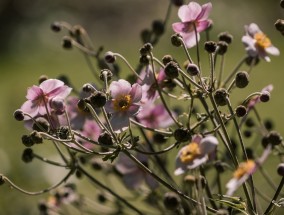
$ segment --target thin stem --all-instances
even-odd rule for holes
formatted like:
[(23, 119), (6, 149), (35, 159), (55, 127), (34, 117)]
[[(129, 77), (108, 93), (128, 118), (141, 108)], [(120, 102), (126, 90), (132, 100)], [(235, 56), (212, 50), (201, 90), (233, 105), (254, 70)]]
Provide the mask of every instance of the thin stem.
[(128, 202), (128, 201), (121, 197), (122, 196), (116, 193), (111, 189), (103, 184), (91, 175), (84, 169), (79, 165), (78, 168), (78, 170), (82, 173), (94, 183), (100, 187), (107, 191), (115, 197), (120, 201), (122, 202), (128, 207), (140, 215), (141, 215), (145, 214), (142, 212), (137, 208), (133, 205)]
[(160, 130), (158, 129), (151, 128), (144, 125), (132, 119), (130, 119), (130, 122), (144, 129), (152, 131), (157, 133), (162, 134), (166, 136), (172, 136), (173, 134), (173, 132)]
[(48, 159), (38, 155), (34, 153), (33, 152), (33, 157), (34, 157), (46, 163), (53, 165), (62, 167), (69, 168), (69, 166), (65, 164), (57, 163), (59, 162), (52, 161)]
[(154, 155), (162, 154), (169, 151), (174, 148), (181, 143), (177, 142), (164, 149), (160, 151), (150, 152), (143, 151), (137, 148), (133, 149), (136, 151), (143, 154)]
[(284, 178), (283, 176), (278, 187), (269, 205), (265, 211), (264, 214), (265, 215), (269, 214), (271, 209), (272, 209), (272, 208), (274, 204), (274, 203), (278, 197), (278, 196), (280, 193), (284, 184)]

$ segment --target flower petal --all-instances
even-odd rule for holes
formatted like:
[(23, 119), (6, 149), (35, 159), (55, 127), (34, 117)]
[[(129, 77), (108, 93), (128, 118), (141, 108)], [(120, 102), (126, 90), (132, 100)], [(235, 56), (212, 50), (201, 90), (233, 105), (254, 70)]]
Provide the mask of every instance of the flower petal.
[(49, 79), (47, 80), (42, 82), (39, 86), (43, 91), (43, 92), (48, 93), (55, 89), (60, 87), (64, 85), (64, 82), (61, 81), (56, 79)]
[(255, 34), (258, 33), (262, 32), (258, 26), (257, 24), (253, 23), (252, 22), (249, 26), (245, 26), (245, 28), (248, 34), (252, 37), (254, 37)]
[(199, 21), (196, 27), (197, 32), (201, 32), (207, 29), (212, 23), (212, 21), (210, 20), (205, 20), (203, 21)]
[(202, 5), (202, 10), (199, 15), (198, 14), (197, 20), (205, 20), (207, 19), (212, 8), (212, 4), (210, 2)]
[(178, 15), (182, 22), (189, 22), (195, 20), (201, 12), (202, 10), (202, 8), (198, 3), (194, 2), (190, 2), (188, 5), (184, 5), (179, 8)]
[[(182, 34), (180, 35), (182, 36), (187, 47), (188, 48), (190, 48), (196, 45), (196, 41), (195, 32), (190, 32), (192, 33)], [(200, 36), (197, 32), (197, 41), (201, 40), (200, 39)]]
[(180, 22), (176, 22), (178, 23), (173, 23), (172, 26), (173, 30), (177, 33), (182, 33), (186, 32), (186, 30), (188, 26), (188, 24), (186, 23)]
[(269, 54), (277, 56), (281, 54), (280, 53), (279, 49), (274, 46), (270, 46), (266, 48), (265, 47), (265, 51)]
[(131, 90), (129, 94), (131, 96), (132, 102), (132, 103), (136, 103), (140, 101), (142, 97), (142, 87), (138, 84), (137, 83), (133, 85)]
[[(29, 114), (33, 117), (37, 116), (39, 112), (39, 108), (35, 103), (30, 100), (27, 100), (21, 107), (20, 109), (24, 112)], [(25, 116), (25, 120), (31, 119), (28, 117), (27, 119)]]
[(144, 176), (143, 178), (143, 172), (139, 170), (136, 171), (132, 173), (128, 174), (127, 174), (123, 176), (123, 181), (126, 187), (130, 189), (135, 189), (140, 188), (138, 187), (142, 184)]
[(117, 81), (114, 81), (111, 83), (109, 88), (111, 93), (112, 98), (116, 98), (122, 95), (128, 95), (131, 90), (131, 84), (128, 82), (122, 79), (121, 79)]
[(41, 88), (37, 86), (34, 85), (34, 86), (28, 88), (26, 98), (29, 100), (35, 100), (41, 95), (43, 95), (43, 92)]
[(129, 116), (124, 113), (117, 112), (113, 114), (111, 119), (110, 122), (114, 131), (118, 133), (122, 132), (122, 131), (126, 130), (129, 125)]
[(202, 155), (203, 154), (208, 154), (214, 151), (216, 148), (218, 144), (218, 142), (217, 138), (211, 135), (209, 136), (207, 136), (203, 138), (200, 142), (200, 147)]

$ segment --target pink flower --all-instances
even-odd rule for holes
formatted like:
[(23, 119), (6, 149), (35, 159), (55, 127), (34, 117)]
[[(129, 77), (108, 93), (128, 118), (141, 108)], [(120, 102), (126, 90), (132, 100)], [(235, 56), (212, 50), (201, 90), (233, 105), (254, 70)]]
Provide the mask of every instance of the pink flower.
[(47, 112), (47, 111), (51, 112), (50, 101), (53, 99), (65, 99), (70, 93), (72, 89), (64, 84), (62, 81), (54, 79), (48, 79), (40, 84), (39, 86), (35, 86), (35, 85), (29, 88), (28, 89), (26, 98), (29, 99), (22, 105), (21, 110), (24, 112), (29, 114), (33, 117), (40, 115), (42, 116), (48, 113)]
[[(260, 102), (260, 96), (255, 96), (254, 98), (250, 99), (247, 105), (247, 112), (251, 110), (256, 104)], [(261, 90), (261, 93), (270, 93), (273, 89), (273, 85), (271, 84), (265, 87)]]
[(110, 85), (109, 90), (110, 88), (110, 93), (112, 98), (106, 103), (105, 107), (107, 112), (113, 114), (110, 121), (113, 128), (115, 132), (119, 132), (124, 130), (128, 127), (129, 123), (129, 118), (133, 116), (137, 115), (140, 110), (141, 105), (139, 103), (142, 97), (142, 87), (138, 84), (131, 85), (130, 83), (124, 80), (120, 79), (119, 81), (113, 81)]
[(174, 31), (182, 36), (184, 40), (187, 47), (190, 48), (196, 45), (196, 40), (194, 26), (195, 25), (197, 33), (197, 41), (199, 41), (200, 37), (199, 32), (203, 31), (209, 27), (212, 21), (207, 19), (212, 8), (212, 4), (210, 3), (205, 4), (201, 6), (197, 3), (195, 2), (191, 2), (187, 5), (184, 5), (179, 8), (178, 15), (181, 20), (181, 22), (174, 23), (172, 26)]
[[(121, 174), (122, 174), (123, 179), (122, 177), (124, 183), (127, 188), (131, 189), (135, 189), (139, 188), (141, 184), (142, 184), (144, 180), (148, 186), (152, 189), (154, 189), (158, 187), (158, 182), (150, 175), (145, 172), (140, 168), (129, 158), (124, 154), (121, 153), (115, 165), (116, 170)], [(148, 166), (148, 157), (145, 155), (138, 153), (137, 155), (137, 159), (142, 163), (147, 166)]]
[(216, 137), (212, 136), (207, 136), (203, 138), (199, 135), (195, 135), (190, 143), (179, 150), (176, 160), (176, 169), (174, 173), (175, 175), (179, 175), (185, 173), (187, 169), (193, 169), (197, 167), (206, 162), (209, 158), (209, 154), (213, 153), (218, 145), (218, 141)]
[(137, 117), (140, 123), (148, 127), (153, 128), (164, 128), (170, 126), (174, 122), (168, 113), (165, 108), (162, 104), (154, 105), (156, 104), (152, 104), (148, 105), (145, 105), (142, 110), (138, 113)]
[(272, 44), (270, 40), (259, 28), (257, 24), (253, 23), (252, 22), (249, 26), (245, 26), (246, 35), (242, 37), (242, 41), (246, 47), (247, 54), (252, 57), (258, 57), (258, 56), (264, 59), (265, 61), (270, 62), (270, 59), (268, 55), (269, 54), (278, 56), (280, 53), (278, 49), (274, 46)]

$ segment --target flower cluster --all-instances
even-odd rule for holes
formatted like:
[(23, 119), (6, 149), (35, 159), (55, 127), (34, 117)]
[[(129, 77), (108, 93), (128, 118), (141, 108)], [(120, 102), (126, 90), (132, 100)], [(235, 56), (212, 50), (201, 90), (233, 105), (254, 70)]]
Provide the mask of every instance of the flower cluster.
[[(220, 33), (217, 41), (205, 41), (204, 50), (209, 56), (209, 72), (203, 72), (199, 62), (201, 49), (200, 41), (201, 33), (206, 31), (207, 36), (211, 33), (212, 21), (208, 18), (212, 8), (211, 2), (201, 5), (193, 1), (186, 5), (179, 1), (172, 0), (170, 6), (180, 6), (177, 15), (181, 21), (172, 24), (173, 36), (171, 40), (174, 46), (181, 47), (180, 52), (184, 52), (183, 61), (176, 60), (175, 56), (167, 54), (161, 59), (154, 55), (155, 45), (164, 31), (167, 19), (163, 22), (154, 21), (152, 33), (143, 31), (142, 39), (145, 44), (141, 47), (139, 63), (136, 70), (121, 54), (109, 51), (101, 58), (102, 48), (96, 49), (89, 41), (83, 28), (59, 22), (53, 24), (52, 29), (56, 31), (67, 30), (69, 35), (63, 38), (63, 48), (76, 47), (86, 55), (96, 56), (100, 74), (95, 73), (97, 80), (95, 84), (85, 83), (81, 91), (72, 86), (73, 90), (60, 79), (42, 79), (39, 85), (28, 88), (26, 102), (13, 114), (17, 120), (24, 121), (30, 133), (23, 135), (22, 141), (26, 148), (22, 156), (23, 162), (30, 162), (35, 159), (70, 170), (60, 182), (43, 192), (51, 191), (64, 183), (74, 174), (79, 180), (83, 176), (98, 188), (97, 199), (92, 199), (96, 214), (103, 211), (109, 214), (163, 214), (186, 214), (235, 214), (239, 212), (246, 214), (259, 214), (263, 212), (256, 198), (265, 196), (255, 182), (254, 173), (263, 174), (275, 191), (263, 214), (271, 214), (280, 204), (277, 199), (284, 182), (283, 164), (279, 166), (277, 171), (283, 178), (277, 189), (265, 171), (265, 162), (272, 156), (278, 156), (283, 163), (283, 144), (281, 135), (272, 129), (271, 123), (263, 121), (257, 110), (259, 104), (269, 102), (273, 86), (269, 85), (259, 92), (254, 92), (246, 97), (234, 96), (235, 88), (243, 89), (250, 83), (249, 77), (260, 59), (270, 63), (269, 54), (278, 56), (280, 52), (254, 22), (245, 27), (244, 36), (238, 40), (245, 45), (246, 57), (224, 78), (224, 57), (233, 37), (227, 32)], [(60, 210), (66, 204), (74, 205), (82, 214), (89, 211), (84, 208), (88, 201), (72, 186), (66, 185), (53, 192), (49, 199), (40, 203), (39, 208), (43, 214), (62, 214)], [(52, 141), (62, 162), (55, 161), (42, 157), (32, 145)], [(127, 65), (131, 74), (127, 80), (118, 77), (117, 68), (121, 61)], [(6, 182), (23, 192), (28, 193), (17, 187), (5, 175), (0, 175), (0, 182)], [(188, 50), (196, 45), (196, 55), (198, 60), (195, 62)], [(254, 133), (259, 133), (252, 142), (249, 138)], [(123, 185), (127, 188), (127, 192), (123, 193)]]

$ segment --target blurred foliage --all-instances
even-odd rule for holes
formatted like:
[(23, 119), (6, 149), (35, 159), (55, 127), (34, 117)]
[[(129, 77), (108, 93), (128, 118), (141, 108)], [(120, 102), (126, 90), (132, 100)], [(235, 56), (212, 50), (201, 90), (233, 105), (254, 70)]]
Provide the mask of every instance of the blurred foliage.
[[(1, 72), (0, 87), (1, 96), (0, 109), (0, 172), (5, 174), (18, 184), (29, 190), (39, 190), (51, 183), (46, 179), (46, 175), (56, 175), (53, 170), (47, 169), (43, 171), (42, 166), (38, 161), (28, 165), (21, 162), (21, 154), (24, 148), (20, 142), (21, 135), (25, 133), (22, 123), (16, 122), (11, 114), (24, 103), (27, 87), (36, 84), (39, 76), (45, 74), (51, 77), (56, 77), (60, 74), (67, 74), (77, 87), (81, 87), (84, 83), (93, 81), (91, 73), (79, 51), (73, 50), (67, 51), (60, 48), (62, 33), (57, 34), (51, 31), (49, 27), (53, 21), (60, 20), (85, 26), (96, 46), (103, 45), (106, 51), (111, 50), (122, 53), (134, 65), (138, 62), (140, 43), (140, 30), (151, 27), (153, 19), (163, 19), (168, 6), (169, 0), (106, 0), (102, 1), (86, 0), (82, 1), (56, 0), (0, 0), (0, 68)], [(280, 8), (278, 0), (237, 0), (233, 1), (219, 0), (212, 0), (213, 7), (212, 16), (214, 27), (212, 31), (212, 40), (216, 40), (219, 33), (223, 31), (229, 31), (235, 37), (226, 60), (226, 67), (230, 71), (237, 63), (236, 59), (240, 59), (245, 53), (240, 37), (244, 34), (243, 26), (255, 21), (280, 50), (284, 50), (283, 37), (275, 29), (273, 25), (276, 20), (284, 17), (284, 10)], [(272, 93), (271, 103), (260, 105), (259, 109), (265, 117), (273, 120), (278, 131), (284, 134), (283, 117), (282, 111), (284, 103), (283, 96), (283, 57), (272, 57), (272, 63), (262, 62), (254, 71), (252, 77), (254, 84), (240, 93), (240, 98), (253, 90), (260, 90), (268, 84), (273, 83), (275, 89)], [(37, 202), (45, 196), (28, 197), (4, 185), (0, 189), (0, 215), (18, 215), (37, 214)], [(177, 58), (181, 58), (181, 51), (170, 45), (171, 23), (178, 20), (177, 15), (177, 8), (173, 8), (168, 26), (168, 31), (154, 50), (155, 54), (160, 58), (165, 54), (172, 53), (176, 54)], [(267, 171), (275, 173), (276, 167), (272, 166)], [(208, 2), (203, 0), (196, 2), (203, 3)], [(201, 58), (207, 58), (203, 52)], [(203, 65), (204, 69), (209, 66)], [(275, 181), (279, 181), (278, 177)]]

